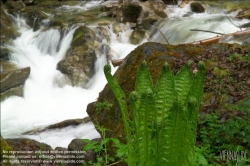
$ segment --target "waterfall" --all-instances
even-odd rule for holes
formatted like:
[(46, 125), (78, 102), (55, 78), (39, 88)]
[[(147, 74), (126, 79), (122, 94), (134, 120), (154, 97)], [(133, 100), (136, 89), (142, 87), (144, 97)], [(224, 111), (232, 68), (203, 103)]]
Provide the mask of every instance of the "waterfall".
[(89, 90), (76, 87), (72, 87), (68, 85), (63, 85), (64, 76), (56, 69), (56, 65), (64, 56), (71, 43), (75, 28), (73, 27), (67, 32), (64, 30), (52, 29), (42, 32), (40, 30), (35, 32), (29, 29), (23, 30), (22, 35), (14, 41), (14, 45), (8, 47), (14, 51), (10, 59), (20, 67), (31, 66), (31, 72), (29, 77), (26, 81), (24, 87), (24, 98), (13, 96), (1, 103), (1, 135), (5, 138), (27, 137), (49, 144), (54, 148), (57, 146), (66, 147), (73, 138), (87, 138), (92, 139), (100, 136), (94, 129), (94, 126), (90, 123), (85, 125), (81, 125), (76, 128), (69, 127), (52, 132), (37, 133), (37, 135), (22, 135), (23, 132), (34, 130), (41, 129), (51, 124), (55, 124), (64, 120), (71, 119), (83, 118), (87, 116), (86, 109), (87, 104), (94, 101), (97, 97), (98, 92), (94, 90)]

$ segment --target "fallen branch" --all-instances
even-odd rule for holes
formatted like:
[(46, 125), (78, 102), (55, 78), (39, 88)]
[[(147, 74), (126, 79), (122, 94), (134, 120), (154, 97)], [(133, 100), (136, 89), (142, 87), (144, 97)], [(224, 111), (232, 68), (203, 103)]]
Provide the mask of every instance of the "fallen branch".
[(203, 45), (217, 43), (222, 37), (227, 36), (232, 36), (243, 35), (250, 34), (250, 30), (243, 30), (245, 31), (240, 31), (232, 33), (227, 34), (222, 36), (218, 36), (211, 38), (198, 41), (193, 42), (192, 44), (199, 44)]
[(225, 35), (222, 33), (216, 32), (205, 30), (194, 29), (190, 29), (190, 31), (199, 31), (211, 33), (222, 35)]

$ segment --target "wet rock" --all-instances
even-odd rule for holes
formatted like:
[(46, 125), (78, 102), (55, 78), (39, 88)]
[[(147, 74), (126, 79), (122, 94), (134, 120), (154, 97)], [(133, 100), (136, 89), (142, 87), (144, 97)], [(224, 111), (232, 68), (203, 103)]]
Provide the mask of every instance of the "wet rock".
[(88, 82), (92, 77), (94, 74), (94, 66), (96, 59), (96, 57), (94, 49), (94, 41), (95, 37), (94, 33), (91, 29), (84, 26), (80, 26), (74, 33), (73, 39), (71, 44), (71, 48), (67, 51), (66, 57), (57, 64), (57, 69), (61, 71), (62, 73), (66, 75), (66, 77), (73, 86), (75, 86), (86, 87)]
[(19, 10), (25, 8), (26, 5), (20, 0), (18, 1), (14, 1), (8, 0), (5, 4), (6, 8), (10, 9)]
[(42, 11), (37, 9), (38, 8), (30, 9), (31, 8), (23, 10), (22, 11), (20, 14), (18, 11), (12, 11), (12, 14), (15, 15), (19, 15), (19, 14), (23, 17), (25, 18), (26, 22), (26, 24), (30, 26), (34, 31), (38, 30), (41, 26), (45, 24), (45, 22), (44, 21), (50, 17), (47, 15)]
[[(89, 143), (83, 142), (82, 143), (81, 139), (73, 139), (69, 145), (68, 146), (68, 150), (71, 151), (82, 151), (84, 147), (85, 146)], [(87, 150), (86, 153), (83, 153), (84, 157), (83, 160), (86, 162), (92, 161), (92, 163), (95, 163), (96, 161), (96, 157), (94, 153), (94, 150)]]
[(101, 8), (100, 10), (103, 12), (106, 12), (106, 15), (110, 17), (115, 17), (118, 15), (116, 13), (119, 8), (121, 7), (119, 3), (117, 2), (111, 2), (113, 3), (109, 3), (102, 7)]
[(190, 5), (192, 12), (198, 13), (202, 13), (206, 11), (205, 10), (204, 8), (200, 3), (196, 2), (192, 2)]
[[(137, 20), (139, 17), (140, 13), (142, 9), (142, 7), (137, 4), (131, 3), (127, 5), (125, 5), (123, 6), (121, 10), (122, 10), (122, 19), (121, 19), (123, 23), (130, 22), (135, 22), (133, 23), (137, 22)], [(118, 20), (120, 20), (119, 17)]]
[(21, 86), (17, 86), (13, 88), (11, 88), (1, 93), (0, 92), (1, 100), (2, 101), (12, 96), (16, 96), (23, 97), (23, 87), (24, 89), (23, 85), (19, 85)]
[(4, 92), (9, 89), (20, 85), (24, 84), (24, 83), (29, 76), (30, 72), (30, 67), (25, 67), (27, 68), (18, 69), (14, 70), (6, 71), (1, 72), (1, 79), (0, 84), (1, 82), (1, 88), (0, 92)]
[(46, 151), (48, 150), (52, 150), (51, 146), (48, 145), (44, 143), (41, 143), (37, 141), (31, 139), (23, 138), (16, 138), (14, 139), (5, 139), (6, 142), (11, 146), (14, 151), (31, 151), (42, 150)]
[(130, 43), (133, 44), (140, 44), (138, 43), (142, 40), (145, 35), (146, 31), (142, 29), (138, 29), (136, 28), (133, 32), (130, 37)]
[(76, 126), (81, 125), (81, 124), (90, 122), (92, 120), (88, 117), (86, 117), (82, 119), (73, 119), (65, 120), (55, 124), (50, 125), (45, 128), (40, 130), (41, 129), (36, 129), (36, 131), (33, 130), (27, 131), (21, 134), (24, 135), (31, 135), (43, 132), (50, 130), (57, 129), (67, 129), (67, 127), (74, 126)]
[(2, 46), (0, 46), (0, 59), (4, 61), (10, 60), (9, 59), (10, 50)]
[(178, 6), (179, 8), (183, 8), (188, 4), (191, 2), (188, 0), (182, 0), (180, 4)]
[(246, 8), (244, 9), (238, 13), (239, 14), (235, 17), (237, 18), (244, 19), (242, 18), (249, 19), (250, 19), (250, 9), (248, 8)]
[(7, 16), (4, 10), (1, 5), (0, 10), (0, 17), (1, 15), (0, 22), (1, 30), (0, 45), (2, 45), (9, 42), (11, 40), (15, 39), (17, 36), (18, 35), (13, 28), (10, 21)]
[(164, 3), (170, 5), (177, 5), (178, 4), (178, 0), (163, 0)]

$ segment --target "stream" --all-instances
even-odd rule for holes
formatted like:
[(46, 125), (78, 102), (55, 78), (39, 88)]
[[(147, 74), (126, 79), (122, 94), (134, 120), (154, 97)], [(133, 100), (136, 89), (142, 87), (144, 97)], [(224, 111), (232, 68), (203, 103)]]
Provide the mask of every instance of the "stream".
[[(70, 119), (77, 119), (87, 117), (86, 109), (88, 103), (96, 101), (100, 92), (107, 83), (103, 73), (103, 67), (108, 61), (105, 56), (106, 50), (96, 51), (97, 60), (95, 63), (95, 75), (91, 80), (88, 88), (75, 87), (65, 84), (64, 76), (60, 71), (56, 70), (56, 66), (59, 61), (63, 59), (70, 46), (77, 25), (73, 25), (68, 28), (44, 30), (44, 26), (35, 31), (25, 23), (25, 18), (19, 17), (14, 17), (16, 24), (21, 36), (14, 40), (13, 44), (8, 46), (13, 52), (10, 57), (12, 61), (19, 67), (31, 66), (31, 73), (24, 86), (24, 97), (13, 96), (1, 102), (1, 133), (4, 138), (28, 138), (49, 144), (52, 148), (59, 147), (67, 147), (71, 140), (77, 138), (84, 138), (93, 139), (100, 136), (91, 122), (80, 125), (76, 127), (68, 127), (32, 134), (21, 134), (25, 132), (41, 130), (47, 126), (53, 124)], [(176, 6), (169, 5), (165, 10), (168, 16), (167, 19), (155, 25), (155, 28), (161, 31), (166, 37), (170, 44), (175, 44), (188, 43), (217, 36), (215, 34), (202, 32), (190, 32), (190, 29), (197, 29), (208, 30), (225, 34), (239, 31), (239, 29), (232, 24), (228, 18), (237, 25), (247, 24), (249, 19), (236, 19), (237, 11), (231, 13), (225, 16), (226, 9), (215, 7), (208, 4), (205, 13), (198, 14), (192, 13), (189, 5), (181, 9)], [(123, 59), (133, 50), (139, 45), (147, 41), (167, 43), (162, 34), (155, 30), (148, 31), (146, 37), (142, 39), (138, 45), (129, 43), (129, 37), (133, 30), (126, 24), (121, 24), (122, 32), (117, 33), (113, 30), (112, 25), (103, 25), (110, 37), (110, 44), (103, 38), (102, 43), (106, 43), (110, 46), (111, 50), (112, 59)], [(99, 5), (101, 5), (99, 1), (90, 1), (73, 6), (64, 6), (56, 10), (72, 13), (87, 11)], [(243, 39), (228, 38), (223, 40), (230, 43), (238, 42), (240, 45)], [(95, 29), (98, 25), (90, 23), (86, 25), (91, 29)], [(111, 69), (114, 74), (117, 67)]]

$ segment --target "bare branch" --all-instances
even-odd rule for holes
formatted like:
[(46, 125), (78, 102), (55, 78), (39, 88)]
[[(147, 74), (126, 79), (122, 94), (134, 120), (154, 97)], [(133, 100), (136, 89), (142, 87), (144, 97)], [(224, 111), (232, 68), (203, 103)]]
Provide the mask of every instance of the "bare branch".
[(222, 33), (216, 32), (205, 30), (194, 29), (190, 29), (190, 31), (199, 31), (211, 33), (222, 35), (225, 35)]
[(159, 31), (162, 35), (168, 44), (169, 46), (169, 43), (166, 37), (162, 32), (160, 29)]
[(222, 9), (222, 11), (230, 22), (236, 27), (240, 29), (242, 31), (241, 27), (234, 24), (224, 11)]

